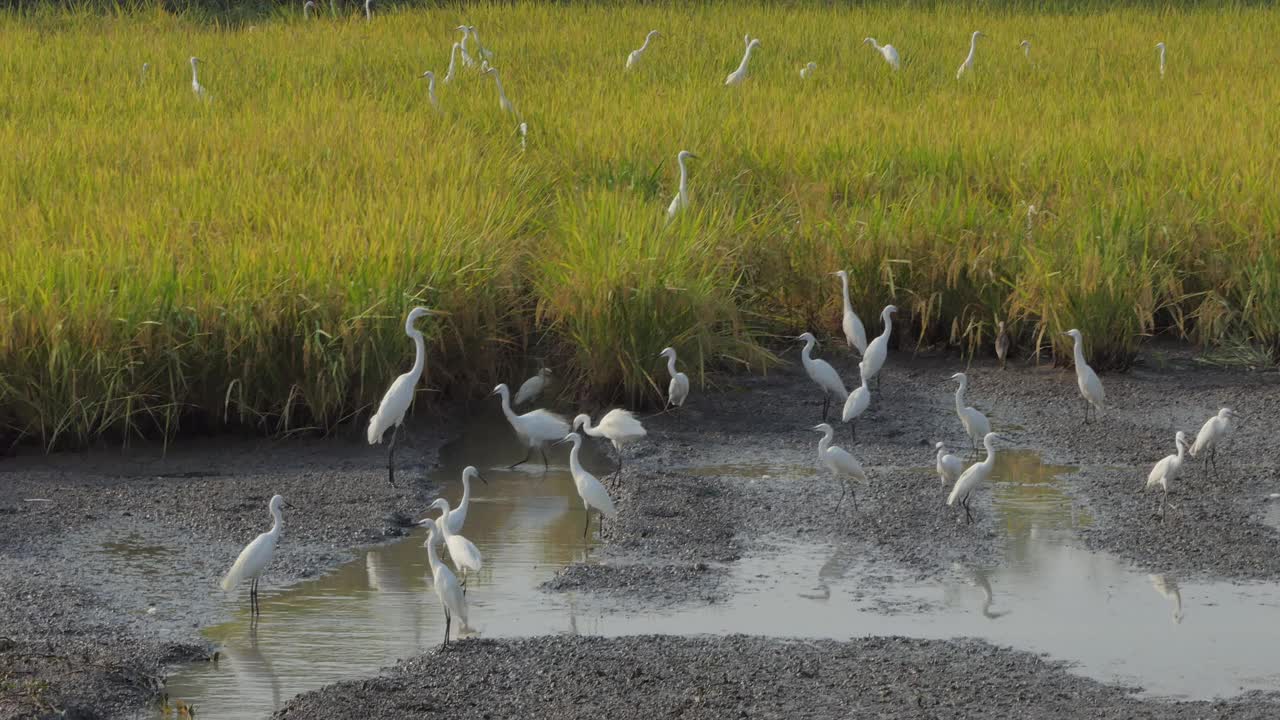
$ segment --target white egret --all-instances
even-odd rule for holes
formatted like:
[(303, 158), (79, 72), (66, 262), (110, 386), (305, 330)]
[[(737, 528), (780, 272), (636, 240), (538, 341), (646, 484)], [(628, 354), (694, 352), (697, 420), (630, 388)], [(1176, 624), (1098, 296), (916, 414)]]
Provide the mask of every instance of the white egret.
[(968, 383), (967, 375), (963, 373), (956, 373), (949, 379), (959, 379), (959, 386), (955, 395), (955, 402), (956, 412), (971, 442), (972, 449), (976, 453), (978, 445), (991, 430), (989, 421), (983, 413), (972, 407), (964, 406), (964, 396)]
[(1164, 598), (1173, 602), (1171, 617), (1173, 624), (1180, 624), (1183, 618), (1182, 600), (1179, 585), (1175, 580), (1162, 574), (1149, 574), (1148, 578), (1154, 590)]
[(435, 92), (435, 76), (433, 72), (428, 70), (423, 73), (422, 78), (428, 79), (428, 88), (429, 100), (433, 107), (438, 107), (438, 104)]
[(336, 18), (337, 14), (336, 5), (336, 0), (330, 0), (331, 16)]
[(689, 393), (690, 385), (688, 377), (682, 372), (676, 371), (676, 352), (674, 348), (668, 346), (658, 356), (667, 358), (667, 368), (671, 379), (668, 388), (667, 407), (682, 407)]
[(518, 416), (511, 408), (509, 387), (505, 384), (498, 384), (492, 393), (500, 396), (503, 412), (521, 442), (530, 449), (524, 459), (509, 466), (513, 468), (529, 460), (535, 448), (541, 452), (545, 468), (550, 468), (544, 447), (549, 443), (558, 441), (571, 431), (569, 423), (559, 415), (543, 409), (538, 409)]
[(1085, 403), (1085, 423), (1089, 423), (1089, 410), (1092, 405), (1096, 416), (1098, 411), (1105, 409), (1105, 391), (1096, 373), (1087, 363), (1084, 356), (1082, 334), (1078, 329), (1072, 329), (1063, 334), (1072, 337), (1074, 341), (1073, 353), (1078, 386)]
[(243, 549), (221, 582), (221, 586), (224, 591), (232, 591), (244, 580), (250, 580), (251, 615), (260, 615), (260, 605), (258, 599), (258, 589), (259, 579), (271, 561), (283, 527), (282, 509), (285, 504), (283, 496), (276, 494), (269, 500), (269, 510), (273, 518), (271, 529), (259, 535)]
[(366, 16), (366, 22), (371, 21), (371, 17), (372, 13), (371, 11), (372, 5), (372, 0), (365, 0), (364, 7), (365, 12)]
[(470, 28), (465, 25), (459, 25), (456, 29), (462, 32), (463, 36), (460, 45), (460, 52), (462, 61), (464, 67), (471, 67), (475, 65), (475, 61), (468, 50), (468, 40), (470, 36)]
[(816, 70), (817, 66), (816, 62), (810, 61), (806, 65), (801, 67), (799, 73), (802, 80), (806, 79)]
[(316, 3), (312, 0), (308, 0), (304, 4), (303, 8), (304, 12), (304, 19), (310, 19), (313, 11), (316, 9)]
[(454, 573), (442, 563), (436, 553), (435, 547), (440, 531), (433, 523), (428, 525), (428, 537), (424, 544), (427, 550), (432, 573), (434, 590), (445, 613), (446, 623), (444, 646), (448, 646), (449, 634), (452, 617), (457, 614), (461, 623), (460, 630), (467, 626), (467, 608), (463, 592)]
[(516, 110), (505, 94), (499, 75), (498, 69), (492, 66), (488, 66), (482, 71), (486, 74), (492, 74), (499, 94), (500, 108), (505, 112), (516, 115)]
[(200, 59), (193, 56), (190, 60), (192, 71), (192, 86), (194, 94), (201, 99), (207, 99), (207, 94), (205, 89), (198, 80), (198, 72), (197, 67), (199, 63), (204, 62)]
[(451, 531), (450, 524), (446, 519), (451, 511), (448, 501), (443, 498), (437, 498), (429, 508), (441, 510), (441, 517), (434, 519), (429, 518), (420, 522), (421, 525), (431, 525), (441, 533), (437, 536), (433, 534), (429, 536), (442, 540), (456, 569), (462, 573), (461, 584), (465, 591), (467, 572), (479, 572), (482, 568), (482, 557), (477, 547), (468, 539)]
[[(867, 380), (877, 378), (887, 359), (888, 344), (892, 328), (892, 315), (898, 311), (897, 306), (889, 305), (882, 310), (881, 317), (884, 328), (881, 334), (869, 343), (863, 355), (862, 371)], [(877, 381), (877, 388), (881, 384)]]
[(443, 80), (444, 83), (448, 83), (452, 81), (455, 75), (457, 58), (460, 47), (460, 43), (454, 42), (451, 50), (449, 63), (446, 74)]
[(838, 446), (831, 446), (835, 431), (828, 423), (822, 423), (811, 428), (824, 433), (823, 438), (819, 440), (818, 453), (820, 467), (829, 470), (842, 487), (842, 493), (836, 507), (837, 512), (845, 496), (852, 489), (852, 503), (855, 511), (857, 510), (856, 497), (856, 488), (853, 488), (853, 481), (867, 484), (867, 475), (858, 461), (848, 452)]
[(1165, 510), (1168, 505), (1169, 482), (1178, 479), (1181, 474), (1186, 452), (1186, 437), (1184, 432), (1178, 431), (1175, 436), (1175, 442), (1177, 453), (1169, 455), (1158, 461), (1149, 474), (1143, 489), (1147, 491), (1157, 487), (1163, 491), (1159, 516), (1162, 522), (1165, 515)]
[(604, 485), (582, 466), (578, 456), (583, 438), (578, 433), (573, 432), (566, 435), (560, 442), (572, 442), (573, 446), (570, 452), (570, 470), (579, 495), (584, 504), (586, 519), (583, 536), (585, 538), (589, 529), (590, 515), (593, 509), (603, 516), (616, 517), (617, 511)]
[(947, 500), (947, 505), (952, 506), (958, 501), (965, 510), (967, 523), (972, 523), (972, 518), (970, 508), (970, 497), (972, 493), (979, 485), (988, 480), (993, 470), (996, 456), (994, 445), (995, 439), (999, 437), (996, 433), (987, 433), (983, 441), (987, 455), (983, 461), (974, 464), (964, 471), (956, 481)]
[(1155, 46), (1159, 54), (1159, 75), (1163, 78), (1165, 74), (1166, 47), (1164, 42), (1159, 42)]
[(144, 63), (141, 70), (140, 79), (140, 85), (145, 85), (147, 73), (149, 69), (149, 63)]
[(881, 46), (874, 38), (868, 37), (864, 39), (864, 44), (869, 44), (872, 48), (880, 53), (884, 59), (891, 67), (895, 71), (900, 70), (900, 60), (898, 52), (894, 46), (890, 44)]
[[(865, 376), (861, 376), (860, 387), (856, 388), (849, 394), (842, 411), (842, 421), (849, 424), (851, 431), (851, 440), (856, 440), (856, 419), (867, 410), (870, 404), (871, 396)], [(862, 363), (859, 363), (859, 369), (861, 374)]]
[(667, 210), (667, 222), (672, 220), (689, 205), (688, 192), (688, 175), (686, 163), (687, 159), (698, 159), (698, 156), (687, 150), (681, 150), (676, 157), (680, 172), (678, 190)]
[(575, 432), (581, 429), (588, 435), (594, 437), (602, 437), (610, 440), (618, 455), (618, 471), (621, 471), (623, 463), (623, 447), (646, 436), (647, 431), (631, 412), (623, 409), (613, 409), (603, 416), (598, 425), (592, 426), (588, 414), (579, 414), (573, 419), (572, 427)]
[(1010, 339), (1007, 333), (1004, 321), (998, 321), (997, 336), (995, 342), (995, 352), (999, 361), (1002, 370), (1006, 369), (1007, 356), (1010, 345)]
[(830, 364), (824, 360), (812, 358), (811, 353), (817, 342), (813, 334), (807, 331), (795, 339), (806, 342), (802, 352), (802, 363), (807, 374), (819, 387), (822, 391), (824, 400), (822, 418), (825, 423), (831, 399), (833, 395), (842, 403), (847, 400), (849, 394), (838, 374)]
[(959, 479), (965, 468), (960, 458), (953, 454), (947, 453), (944, 442), (939, 442), (935, 444), (936, 452), (936, 469), (944, 488), (952, 485)]
[(841, 278), (842, 286), (843, 312), (842, 321), (842, 328), (849, 347), (857, 350), (860, 355), (864, 355), (867, 349), (868, 342), (866, 336), (866, 332), (862, 322), (853, 309), (850, 299), (848, 272), (840, 269), (832, 274)]
[(757, 37), (756, 39), (751, 39), (746, 43), (746, 47), (744, 55), (740, 64), (736, 70), (728, 75), (725, 82), (725, 86), (735, 86), (741, 84), (747, 75), (749, 60), (754, 49), (760, 45), (760, 41)]
[(1024, 39), (1019, 43), (1019, 47), (1023, 50), (1024, 56), (1029, 62), (1030, 58), (1029, 55), (1031, 47), (1030, 41)]
[(475, 41), (479, 56), (483, 59), (492, 59), (495, 53), (484, 47), (479, 37), (478, 32), (475, 26), (468, 26), (468, 29), (472, 37)]
[(526, 149), (526, 144), (528, 127), (526, 122), (521, 122), (518, 127), (518, 132), (520, 136), (520, 146), (523, 153)]
[(985, 37), (985, 34), (980, 31), (974, 31), (971, 36), (971, 43), (969, 52), (966, 58), (956, 72), (956, 80), (960, 79), (965, 72), (969, 71), (973, 68), (976, 52), (977, 41), (979, 37)]
[(538, 373), (523, 382), (514, 397), (513, 407), (518, 407), (526, 403), (534, 401), (543, 393), (552, 376), (551, 371), (547, 368), (541, 368)]
[[(451, 534), (461, 533), (465, 523), (471, 499), (471, 489), (470, 482), (471, 478), (478, 478), (487, 485), (487, 481), (474, 466), (467, 466), (462, 472), (463, 494), (458, 506), (452, 509), (434, 520), (439, 527), (443, 535), (446, 530)], [(425, 523), (420, 521), (420, 525)]]
[(659, 30), (654, 29), (648, 32), (641, 47), (630, 52), (625, 63), (625, 70), (630, 70), (638, 64), (653, 39), (661, 34)]
[(405, 322), (405, 333), (413, 340), (415, 347), (415, 360), (410, 370), (395, 379), (380, 402), (378, 409), (370, 419), (367, 435), (369, 445), (380, 444), (386, 431), (394, 427), (388, 454), (388, 479), (390, 484), (394, 485), (394, 454), (398, 433), (403, 423), (405, 415), (412, 402), (417, 384), (425, 368), (425, 343), (423, 333), (415, 328), (414, 324), (419, 318), (430, 315), (438, 315), (442, 313), (423, 307), (414, 307), (408, 315)]
[(1218, 443), (1228, 436), (1232, 429), (1232, 422), (1236, 415), (1232, 409), (1224, 407), (1214, 416), (1204, 423), (1189, 451), (1190, 456), (1198, 458), (1200, 454), (1207, 451), (1209, 461), (1217, 475), (1216, 459)]

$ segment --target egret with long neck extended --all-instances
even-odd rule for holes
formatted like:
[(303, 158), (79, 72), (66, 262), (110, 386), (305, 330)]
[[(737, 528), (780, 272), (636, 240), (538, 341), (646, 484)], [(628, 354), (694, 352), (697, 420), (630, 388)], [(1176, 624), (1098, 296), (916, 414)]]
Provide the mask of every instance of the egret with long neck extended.
[(1031, 44), (1029, 40), (1022, 40), (1018, 46), (1023, 50), (1025, 59), (1026, 58), (1029, 62), (1030, 60), (1029, 54), (1031, 49)]
[(1195, 442), (1189, 449), (1189, 456), (1197, 458), (1207, 452), (1209, 462), (1213, 468), (1215, 475), (1217, 475), (1216, 457), (1218, 450), (1218, 446), (1232, 430), (1232, 420), (1237, 416), (1232, 409), (1224, 407), (1215, 415), (1206, 421), (1198, 433)]
[(865, 355), (868, 343), (864, 326), (862, 322), (854, 310), (850, 298), (850, 290), (848, 274), (844, 269), (832, 273), (840, 278), (842, 285), (842, 298), (843, 304), (842, 327), (848, 346), (857, 350), (860, 355)]
[(956, 80), (960, 79), (965, 73), (973, 69), (976, 53), (977, 41), (979, 37), (985, 37), (985, 34), (980, 31), (974, 31), (971, 36), (971, 42), (969, 52), (966, 58), (956, 72)]
[(883, 332), (869, 343), (863, 356), (862, 372), (868, 380), (877, 379), (877, 388), (880, 387), (879, 375), (887, 359), (888, 344), (892, 329), (892, 315), (898, 311), (897, 306), (889, 305), (882, 310), (881, 316), (883, 327)]
[(482, 557), (478, 549), (471, 541), (450, 529), (450, 523), (446, 520), (451, 512), (450, 504), (443, 498), (438, 498), (429, 507), (441, 510), (441, 516), (433, 520), (429, 518), (419, 523), (425, 525), (435, 525), (449, 553), (454, 565), (462, 574), (461, 584), (465, 595), (466, 580), (469, 572), (479, 572), (482, 568)]
[(688, 159), (697, 159), (698, 156), (687, 150), (681, 150), (676, 157), (679, 169), (679, 177), (678, 192), (671, 202), (667, 210), (667, 220), (671, 221), (682, 211), (689, 206), (688, 191), (688, 172), (686, 163)]
[(427, 550), (429, 563), (432, 573), (434, 590), (445, 613), (446, 623), (443, 646), (448, 647), (449, 636), (452, 617), (456, 614), (461, 622), (460, 631), (467, 626), (467, 609), (463, 591), (455, 575), (438, 557), (435, 548), (441, 537), (439, 529), (432, 522), (428, 526), (428, 539), (423, 543)]
[(468, 41), (470, 37), (470, 27), (465, 25), (459, 25), (456, 29), (462, 32), (463, 35), (460, 46), (461, 59), (465, 67), (471, 67), (475, 65), (475, 61), (468, 50)]
[(450, 83), (455, 76), (457, 58), (460, 48), (460, 43), (454, 42), (451, 50), (449, 63), (446, 74), (442, 81), (445, 83)]
[(1073, 338), (1073, 351), (1077, 382), (1081, 395), (1085, 402), (1085, 423), (1089, 423), (1089, 412), (1092, 407), (1096, 419), (1097, 413), (1104, 409), (1105, 399), (1105, 391), (1096, 373), (1087, 363), (1084, 355), (1082, 333), (1077, 329), (1072, 329), (1063, 334)]
[(583, 537), (586, 538), (589, 528), (591, 511), (595, 509), (601, 516), (601, 531), (603, 527), (603, 516), (616, 517), (617, 510), (605, 487), (581, 464), (579, 455), (583, 437), (574, 431), (566, 435), (560, 442), (572, 442), (569, 461), (571, 473), (578, 493), (583, 502), (586, 517), (584, 527)]
[(1159, 461), (1152, 469), (1144, 486), (1144, 491), (1159, 487), (1163, 491), (1163, 495), (1160, 507), (1159, 516), (1163, 523), (1165, 511), (1169, 505), (1168, 501), (1169, 483), (1179, 478), (1184, 462), (1186, 450), (1186, 437), (1184, 432), (1178, 431), (1175, 436), (1176, 454), (1169, 455)]
[(529, 449), (524, 459), (509, 466), (513, 468), (530, 459), (535, 448), (541, 452), (545, 468), (549, 468), (549, 461), (545, 452), (545, 446), (549, 443), (558, 441), (571, 431), (570, 425), (563, 417), (544, 409), (537, 409), (518, 416), (512, 409), (510, 401), (510, 392), (507, 384), (501, 384), (495, 387), (493, 394), (500, 396), (502, 411), (521, 442)]
[(822, 391), (824, 400), (822, 419), (825, 423), (832, 396), (842, 403), (847, 400), (849, 394), (838, 374), (830, 364), (824, 360), (812, 358), (812, 351), (817, 343), (815, 336), (808, 331), (795, 338), (805, 343), (801, 353), (803, 366), (807, 374)]
[(972, 407), (964, 406), (964, 397), (968, 384), (968, 379), (966, 373), (955, 373), (950, 379), (959, 379), (959, 385), (955, 394), (955, 404), (956, 412), (971, 443), (972, 449), (976, 453), (979, 444), (991, 430), (989, 421), (983, 413)]
[(837, 512), (846, 494), (852, 494), (852, 501), (855, 512), (857, 510), (855, 481), (863, 484), (867, 483), (867, 475), (859, 462), (847, 450), (831, 444), (834, 437), (834, 429), (828, 423), (822, 423), (812, 428), (825, 434), (818, 444), (819, 466), (830, 471), (842, 487), (842, 493), (836, 507)]
[(421, 77), (428, 80), (428, 90), (429, 100), (433, 107), (438, 107), (438, 104), (435, 92), (435, 74), (431, 71), (425, 71)]
[(753, 50), (760, 46), (760, 40), (757, 38), (747, 40), (744, 55), (737, 69), (728, 75), (725, 82), (725, 86), (733, 86), (741, 84), (747, 76), (748, 66)]
[(648, 32), (641, 47), (630, 52), (625, 63), (625, 70), (630, 70), (638, 64), (654, 38), (660, 35), (659, 31), (655, 29)]
[(982, 483), (988, 481), (994, 468), (996, 454), (994, 444), (995, 439), (999, 437), (996, 433), (987, 433), (983, 441), (987, 455), (984, 460), (971, 466), (960, 475), (947, 499), (947, 505), (952, 506), (958, 501), (965, 511), (966, 523), (972, 523), (970, 504), (971, 493)]
[(504, 89), (499, 76), (499, 73), (496, 67), (487, 66), (484, 71), (487, 74), (492, 74), (494, 78), (497, 89), (499, 95), (500, 107), (504, 112), (516, 115), (515, 108), (505, 94)]
[(1158, 42), (1155, 47), (1158, 51), (1159, 61), (1159, 73), (1161, 78), (1163, 78), (1165, 74), (1166, 62), (1166, 47), (1164, 42)]
[(276, 494), (269, 500), (269, 510), (274, 520), (270, 530), (259, 535), (243, 549), (230, 569), (221, 582), (221, 586), (224, 591), (231, 591), (244, 580), (250, 580), (250, 599), (252, 616), (260, 615), (260, 606), (258, 596), (259, 579), (271, 561), (283, 527), (282, 509), (284, 505), (284, 498)]
[(394, 428), (388, 454), (388, 481), (394, 486), (395, 465), (394, 460), (397, 436), (407, 411), (412, 402), (416, 388), (425, 367), (425, 343), (423, 333), (413, 325), (421, 317), (441, 314), (424, 307), (416, 307), (408, 315), (405, 321), (405, 333), (413, 340), (415, 348), (415, 360), (410, 370), (395, 379), (382, 399), (376, 412), (370, 419), (367, 438), (370, 445), (381, 443), (386, 430)]
[(592, 425), (588, 414), (580, 414), (574, 418), (572, 425), (574, 431), (582, 430), (589, 436), (606, 438), (611, 442), (617, 453), (618, 463), (617, 473), (621, 471), (623, 463), (623, 447), (647, 436), (647, 431), (631, 412), (623, 409), (613, 409), (603, 416), (598, 425)]
[(197, 65), (203, 61), (194, 56), (190, 58), (190, 63), (192, 71), (192, 86), (194, 94), (201, 99), (206, 99), (207, 95), (206, 91), (199, 81), (198, 76), (198, 72)]
[(658, 356), (667, 358), (667, 367), (670, 378), (666, 408), (674, 407), (678, 408), (682, 406), (686, 400), (690, 389), (690, 383), (688, 377), (682, 372), (676, 370), (676, 352), (674, 348), (668, 346)]

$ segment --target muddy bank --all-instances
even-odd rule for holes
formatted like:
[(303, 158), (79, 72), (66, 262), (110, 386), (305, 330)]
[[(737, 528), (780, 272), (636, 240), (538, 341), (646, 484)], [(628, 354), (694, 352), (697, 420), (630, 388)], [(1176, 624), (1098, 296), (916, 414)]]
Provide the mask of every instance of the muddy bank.
[(1071, 675), (1061, 665), (1032, 655), (975, 641), (934, 641), (871, 637), (848, 642), (775, 640), (736, 635), (720, 637), (637, 636), (610, 639), (570, 636), (503, 641), (468, 641), (399, 665), (378, 678), (341, 683), (298, 696), (273, 717), (279, 720), (325, 717), (337, 720), (400, 720), (406, 717), (491, 718), (499, 717), (614, 718), (706, 718), (887, 717), (1068, 719), (1073, 718), (1273, 718), (1280, 710), (1276, 700), (1252, 696), (1229, 701), (1172, 703), (1134, 699), (1123, 689)]
[(422, 427), (399, 450), (398, 488), (387, 485), (384, 453), (350, 438), (280, 442), (213, 441), (190, 442), (162, 457), (159, 449), (18, 457), (0, 463), (0, 679), (0, 718), (41, 717), (65, 710), (68, 717), (128, 717), (156, 694), (165, 665), (208, 656), (210, 650), (198, 630), (222, 617), (224, 597), (216, 584), (244, 544), (271, 525), (266, 503), (273, 493), (283, 494), (292, 507), (286, 511), (283, 539), (262, 585), (264, 592), (326, 571), (350, 558), (352, 548), (401, 536), (410, 513), (420, 513), (433, 493), (421, 481), (444, 437), (438, 429)]

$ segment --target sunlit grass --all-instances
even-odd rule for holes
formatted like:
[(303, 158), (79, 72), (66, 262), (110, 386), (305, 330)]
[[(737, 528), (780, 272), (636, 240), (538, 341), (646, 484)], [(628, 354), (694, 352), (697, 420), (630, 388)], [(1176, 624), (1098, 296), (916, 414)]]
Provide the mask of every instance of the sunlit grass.
[[(633, 402), (657, 398), (666, 376), (656, 352), (673, 343), (695, 377), (706, 367), (765, 365), (762, 338), (771, 333), (838, 332), (839, 266), (851, 269), (853, 302), (874, 334), (879, 308), (891, 301), (903, 308), (901, 344), (949, 342), (971, 353), (989, 342), (996, 318), (1008, 318), (1026, 346), (1066, 344), (1058, 332), (1079, 326), (1098, 365), (1126, 366), (1148, 332), (1171, 330), (1203, 344), (1247, 342), (1280, 352), (1280, 254), (1276, 124), (1279, 12), (1256, 9), (1039, 14), (965, 8), (700, 6), (479, 6), (465, 13), (494, 51), (508, 94), (531, 129), (524, 153), (512, 119), (500, 115), (492, 80), (469, 72), (437, 88), (443, 110), (430, 110), (422, 70), (443, 77), (459, 11), (384, 11), (373, 21), (329, 18), (323, 1), (320, 21), (283, 14), (234, 27), (162, 13), (1, 15), (0, 69), (0, 424), (49, 445), (236, 423), (271, 432), (332, 425), (361, 414), (412, 357), (400, 320), (412, 304), (425, 303), (453, 313), (427, 328), (430, 350), (426, 384), (456, 398), (499, 378), (518, 382), (526, 352), (553, 358), (579, 394)], [(691, 212), (668, 227), (662, 214), (676, 187), (675, 153), (693, 149)], [(763, 40), (743, 87), (724, 89), (748, 29)], [(899, 47), (905, 67), (897, 76), (860, 39), (868, 34)], [(625, 55), (653, 27), (664, 29), (637, 71), (623, 76)], [(973, 77), (953, 78), (976, 28), (986, 31)], [(199, 56), (211, 102), (199, 103), (190, 90), (190, 55)], [(1170, 45), (1167, 77), (1156, 74), (1156, 41)], [(797, 69), (812, 59), (816, 75), (801, 83)], [(1016, 47), (1031, 39), (1033, 66)]]

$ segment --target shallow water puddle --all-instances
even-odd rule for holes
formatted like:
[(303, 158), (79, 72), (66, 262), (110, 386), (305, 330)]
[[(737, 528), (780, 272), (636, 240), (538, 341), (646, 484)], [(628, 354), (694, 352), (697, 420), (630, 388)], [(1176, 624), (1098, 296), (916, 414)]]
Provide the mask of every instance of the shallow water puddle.
[[(468, 599), (474, 633), (486, 637), (571, 633), (618, 635), (645, 633), (695, 634), (740, 632), (776, 636), (846, 638), (865, 635), (901, 635), (932, 638), (977, 637), (1075, 663), (1077, 672), (1106, 681), (1131, 683), (1159, 696), (1209, 697), (1280, 685), (1274, 649), (1280, 646), (1276, 586), (1179, 583), (1176, 578), (1141, 574), (1124, 561), (1074, 546), (1074, 529), (1092, 521), (1061, 489), (1055, 475), (1067, 469), (1042, 466), (1034, 453), (1001, 453), (990, 495), (1007, 548), (1005, 561), (996, 567), (957, 567), (944, 582), (902, 583), (865, 564), (862, 546), (817, 545), (772, 537), (732, 567), (728, 601), (640, 613), (619, 611), (588, 596), (540, 592), (538, 586), (566, 564), (585, 558), (590, 546), (582, 536), (583, 515), (561, 453), (545, 478), (538, 463), (509, 472), (491, 467), (521, 457), (506, 433), (487, 422), (442, 451), (444, 497), (459, 497), (458, 473), (464, 464), (477, 464), (491, 484), (473, 484), (474, 498), (464, 532), (485, 553), (486, 569), (471, 581)], [(263, 596), (263, 616), (254, 630), (242, 609), (233, 621), (205, 631), (220, 647), (220, 662), (191, 665), (168, 680), (168, 695), (196, 705), (202, 717), (262, 718), (297, 693), (336, 681), (373, 675), (381, 668), (439, 645), (444, 621), (432, 590), (420, 533), (407, 540), (370, 551), (327, 577)], [(734, 468), (732, 473), (762, 476), (789, 468)], [(981, 513), (993, 512), (984, 499), (974, 504)], [(606, 467), (597, 454), (594, 469)]]

